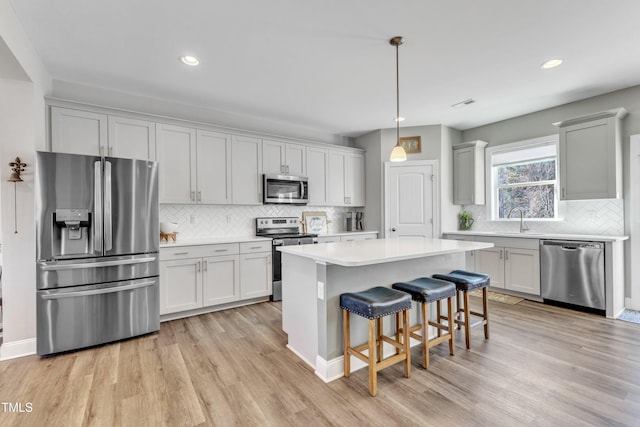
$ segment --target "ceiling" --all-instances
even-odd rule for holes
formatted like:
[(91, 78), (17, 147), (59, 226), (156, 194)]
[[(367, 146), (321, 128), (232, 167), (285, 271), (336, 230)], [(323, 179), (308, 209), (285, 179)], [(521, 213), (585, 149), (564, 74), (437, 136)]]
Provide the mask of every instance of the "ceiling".
[[(53, 79), (127, 92), (280, 121), (347, 136), (357, 136), (375, 129), (395, 127), (395, 49), (388, 42), (392, 36), (403, 35), (406, 41), (400, 48), (400, 115), (407, 118), (402, 126), (444, 124), (461, 130), (640, 84), (640, 31), (636, 31), (640, 7), (639, 0), (446, 0), (328, 0), (317, 2), (294, 0), (139, 1), (121, 0), (12, 0), (13, 8)], [(185, 53), (199, 57), (201, 66), (191, 68), (177, 61)], [(557, 56), (565, 61), (560, 67), (543, 71), (541, 63)], [(470, 97), (477, 102), (462, 108), (450, 106)]]

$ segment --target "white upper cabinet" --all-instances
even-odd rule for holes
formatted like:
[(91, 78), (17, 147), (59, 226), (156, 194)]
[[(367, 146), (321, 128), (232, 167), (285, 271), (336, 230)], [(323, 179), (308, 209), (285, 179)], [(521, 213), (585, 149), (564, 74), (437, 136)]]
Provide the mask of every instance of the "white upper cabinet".
[(323, 148), (307, 147), (306, 154), (306, 170), (308, 179), (309, 197), (309, 205), (316, 206), (322, 206), (327, 204), (327, 195), (328, 159), (329, 151)]
[(80, 110), (51, 106), (51, 148), (53, 152), (100, 156), (109, 156), (147, 160), (156, 160), (155, 148), (155, 123), (153, 122)]
[(485, 205), (485, 153), (486, 142), (478, 140), (453, 146), (453, 203), (457, 205), (467, 205), (471, 204), (480, 205)]
[(329, 150), (327, 185), (327, 204), (334, 206), (363, 206), (365, 201), (364, 192), (364, 155), (360, 153), (354, 153)]
[(110, 156), (143, 160), (156, 160), (156, 130), (154, 122), (115, 116), (108, 116), (108, 145), (107, 154)]
[(233, 204), (253, 205), (262, 204), (262, 140), (253, 137), (239, 136), (234, 135), (232, 138), (232, 168), (232, 198)]
[(197, 133), (197, 157), (196, 161), (197, 179), (196, 202), (206, 204), (229, 204), (232, 200), (231, 194), (232, 190), (231, 185), (231, 137), (227, 134), (198, 130)]
[(107, 150), (107, 115), (91, 112), (58, 107), (51, 107), (51, 151), (56, 152), (97, 156), (104, 155), (108, 155)]
[(363, 154), (347, 154), (346, 159), (345, 188), (345, 204), (351, 206), (364, 206), (365, 202), (365, 181), (364, 176), (365, 160)]
[(305, 159), (306, 147), (303, 145), (270, 140), (263, 140), (263, 173), (268, 174), (283, 174), (299, 176), (306, 176), (305, 171)]
[(626, 114), (626, 110), (622, 108), (556, 123), (559, 128), (559, 154), (560, 196), (561, 200), (576, 200), (614, 198), (622, 198), (622, 156), (621, 133), (621, 120)]
[(344, 152), (334, 151), (329, 151), (327, 185), (327, 204), (334, 206), (344, 206), (346, 201), (345, 196), (346, 156)]
[(178, 204), (193, 203), (197, 201), (196, 180), (196, 130), (194, 129), (162, 124), (157, 124), (156, 139), (157, 158), (160, 163), (159, 172), (159, 197), (160, 203), (174, 203)]

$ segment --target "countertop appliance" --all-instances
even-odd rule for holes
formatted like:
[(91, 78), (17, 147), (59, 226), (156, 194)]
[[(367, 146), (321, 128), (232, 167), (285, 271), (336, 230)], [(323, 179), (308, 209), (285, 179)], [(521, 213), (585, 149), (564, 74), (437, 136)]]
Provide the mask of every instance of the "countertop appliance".
[(296, 217), (274, 217), (272, 218), (256, 218), (256, 236), (272, 238), (272, 269), (273, 293), (271, 299), (273, 301), (280, 301), (282, 296), (282, 289), (281, 252), (277, 251), (277, 247), (282, 246), (310, 244), (318, 244), (317, 234), (300, 233), (300, 220)]
[(569, 241), (560, 240), (540, 240), (541, 296), (545, 302), (605, 315), (604, 242)]
[(37, 354), (44, 355), (76, 349), (118, 340), (159, 330), (159, 264), (158, 163), (149, 161), (43, 152), (36, 152), (36, 216), (37, 240), (36, 255), (37, 317)]
[(308, 178), (304, 177), (285, 175), (281, 175), (263, 174), (263, 204), (281, 204), (304, 205), (308, 204)]
[(346, 224), (346, 231), (360, 231), (364, 230), (363, 215), (365, 214), (362, 212), (345, 212)]

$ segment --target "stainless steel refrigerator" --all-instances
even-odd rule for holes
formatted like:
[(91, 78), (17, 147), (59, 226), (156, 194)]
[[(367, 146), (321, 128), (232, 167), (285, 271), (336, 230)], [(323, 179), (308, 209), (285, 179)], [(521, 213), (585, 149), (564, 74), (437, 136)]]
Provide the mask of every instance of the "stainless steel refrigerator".
[(37, 152), (36, 169), (36, 216), (37, 238), (36, 260), (37, 278), (37, 354), (44, 355), (86, 347), (131, 337), (159, 330), (159, 265), (158, 162), (105, 157), (98, 157), (45, 152)]

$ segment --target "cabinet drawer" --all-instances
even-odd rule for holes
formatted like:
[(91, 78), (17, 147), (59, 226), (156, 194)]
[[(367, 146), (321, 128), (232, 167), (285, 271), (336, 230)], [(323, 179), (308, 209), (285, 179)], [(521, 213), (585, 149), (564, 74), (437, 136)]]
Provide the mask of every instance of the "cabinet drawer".
[(197, 246), (184, 246), (182, 247), (160, 248), (160, 261), (173, 260), (179, 260), (193, 258), (197, 258), (201, 257), (201, 253)]
[(266, 252), (270, 252), (272, 248), (272, 241), (245, 242), (240, 243), (240, 253), (245, 254), (249, 253)]
[(227, 244), (206, 245), (201, 247), (201, 256), (206, 257), (228, 255), (233, 255), (239, 253), (239, 245), (236, 243), (231, 243)]

